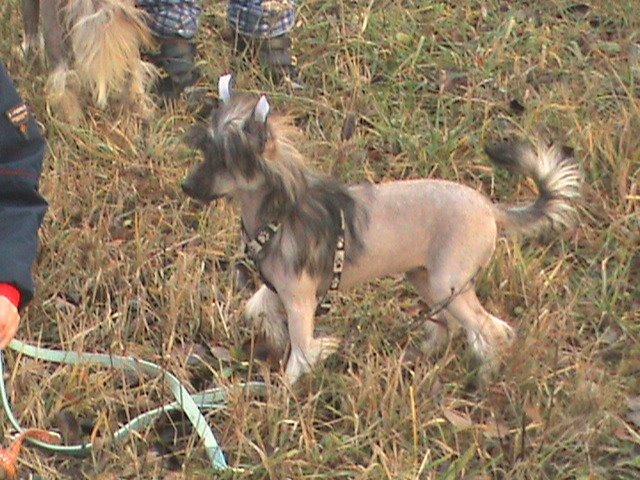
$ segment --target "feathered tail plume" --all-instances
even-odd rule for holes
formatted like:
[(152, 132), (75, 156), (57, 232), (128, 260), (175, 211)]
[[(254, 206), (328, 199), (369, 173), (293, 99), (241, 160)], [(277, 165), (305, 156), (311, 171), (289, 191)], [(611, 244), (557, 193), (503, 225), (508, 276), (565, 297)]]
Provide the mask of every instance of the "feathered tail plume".
[(156, 74), (155, 67), (141, 60), (140, 49), (152, 43), (152, 37), (145, 21), (144, 14), (140, 9), (136, 8), (134, 0), (66, 0), (66, 16), (72, 49), (75, 59), (75, 66), (81, 80), (87, 83), (93, 94), (97, 106), (105, 108), (110, 92), (122, 92), (128, 89), (134, 96), (146, 94), (147, 87)]
[(534, 180), (539, 190), (539, 195), (535, 202), (524, 206), (496, 205), (497, 222), (509, 231), (533, 235), (548, 229), (558, 229), (569, 226), (573, 223), (575, 212), (572, 202), (579, 197), (581, 178), (579, 169), (571, 154), (558, 146), (539, 143), (532, 145), (524, 141), (500, 142), (485, 148), (487, 154), (496, 165), (529, 177)]

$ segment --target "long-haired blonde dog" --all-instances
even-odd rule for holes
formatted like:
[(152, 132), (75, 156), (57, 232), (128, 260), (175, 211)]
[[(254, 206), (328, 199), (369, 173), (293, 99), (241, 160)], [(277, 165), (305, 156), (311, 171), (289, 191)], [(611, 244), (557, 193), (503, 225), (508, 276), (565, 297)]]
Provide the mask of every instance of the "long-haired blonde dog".
[[(245, 312), (249, 319), (260, 322), (273, 348), (281, 352), (291, 343), (285, 374), (290, 383), (338, 348), (338, 339), (330, 337), (314, 338), (314, 311), (335, 277), (334, 265), (336, 246), (344, 225), (346, 255), (339, 289), (382, 276), (403, 273), (429, 305), (444, 305), (435, 322), (427, 322), (434, 349), (445, 343), (450, 326), (461, 324), (475, 353), (490, 366), (512, 339), (514, 331), (507, 323), (487, 312), (476, 297), (474, 280), (493, 255), (498, 229), (530, 235), (568, 225), (573, 217), (572, 200), (579, 195), (580, 176), (578, 167), (566, 150), (545, 144), (529, 144), (522, 141), (502, 142), (485, 149), (489, 156), (498, 165), (533, 178), (539, 189), (539, 198), (527, 206), (496, 205), (476, 190), (450, 181), (426, 179), (347, 187), (311, 171), (295, 147), (294, 130), (284, 118), (270, 117), (268, 100), (232, 95), (227, 76), (220, 80), (220, 95), (223, 102), (205, 126), (194, 127), (187, 139), (192, 146), (202, 151), (204, 158), (181, 184), (184, 191), (193, 198), (205, 202), (224, 197), (239, 202), (246, 239), (262, 246), (256, 262), (265, 283), (249, 300)], [(264, 237), (266, 225), (271, 236)]]
[[(43, 45), (52, 70), (46, 85), (46, 94), (49, 105), (73, 123), (82, 118), (81, 93), (88, 91), (99, 108), (105, 108), (112, 98), (117, 98), (131, 106), (144, 115), (149, 114), (152, 104), (146, 91), (156, 75), (155, 67), (141, 59), (140, 49), (152, 45), (152, 36), (145, 21), (144, 12), (135, 7), (135, 0), (22, 0), (22, 9), (25, 34), (23, 49), (27, 55)], [(43, 36), (38, 31), (41, 24)]]

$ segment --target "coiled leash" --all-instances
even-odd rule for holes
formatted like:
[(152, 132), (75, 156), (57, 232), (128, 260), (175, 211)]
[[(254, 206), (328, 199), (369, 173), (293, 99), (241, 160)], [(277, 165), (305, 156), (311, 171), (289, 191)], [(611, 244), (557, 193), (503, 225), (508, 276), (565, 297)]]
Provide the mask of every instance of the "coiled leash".
[[(225, 407), (229, 397), (229, 390), (219, 387), (191, 395), (175, 376), (163, 368), (151, 362), (137, 359), (133, 357), (94, 353), (81, 353), (49, 349), (27, 344), (14, 339), (7, 347), (24, 356), (53, 363), (72, 365), (93, 365), (133, 372), (138, 375), (161, 376), (173, 394), (175, 401), (146, 412), (134, 418), (116, 431), (112, 438), (115, 444), (123, 443), (133, 433), (143, 430), (164, 414), (176, 411), (183, 411), (204, 443), (205, 449), (214, 470), (226, 470), (230, 468), (225, 459), (222, 451), (206, 419), (200, 410), (221, 409)], [(29, 442), (49, 452), (79, 457), (89, 456), (93, 448), (92, 442), (74, 445), (57, 445), (45, 443), (29, 438)], [(0, 351), (0, 400), (11, 424), (19, 433), (25, 430), (20, 424), (13, 413), (8, 397), (4, 376), (4, 355)], [(261, 382), (248, 382), (231, 387), (250, 391), (251, 393), (264, 394), (266, 386)]]

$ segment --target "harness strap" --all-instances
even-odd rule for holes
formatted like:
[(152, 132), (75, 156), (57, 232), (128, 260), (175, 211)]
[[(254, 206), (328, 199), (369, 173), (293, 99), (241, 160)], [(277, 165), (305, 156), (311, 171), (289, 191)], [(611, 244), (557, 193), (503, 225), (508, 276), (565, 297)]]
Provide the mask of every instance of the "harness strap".
[(341, 229), (336, 241), (332, 271), (332, 278), (327, 292), (320, 300), (316, 310), (316, 315), (322, 315), (330, 312), (334, 310), (336, 293), (340, 285), (343, 270), (346, 256), (345, 251), (345, 242), (346, 222), (344, 212), (340, 210)]
[(258, 263), (262, 256), (262, 252), (280, 228), (280, 224), (269, 223), (267, 226), (259, 228), (255, 238), (251, 239), (248, 235), (245, 225), (242, 222), (242, 238), (244, 246), (243, 249), (246, 259), (246, 263), (249, 268), (258, 272), (262, 282), (273, 292), (277, 293), (275, 288), (266, 278), (259, 267)]
[[(244, 253), (249, 267), (258, 272), (263, 283), (273, 292), (277, 293), (276, 289), (265, 277), (258, 263), (261, 260), (263, 251), (279, 230), (282, 224), (269, 223), (265, 226), (258, 229), (256, 236), (252, 240), (249, 236), (244, 223), (242, 223), (242, 237), (244, 245)], [(333, 310), (333, 301), (340, 284), (346, 256), (345, 251), (345, 245), (346, 223), (344, 212), (340, 209), (340, 231), (336, 239), (332, 269), (332, 277), (327, 291), (324, 296), (320, 297), (316, 311), (316, 315), (320, 315), (325, 314)]]
[(280, 224), (270, 223), (264, 227), (259, 228), (256, 235), (253, 239), (250, 239), (243, 222), (242, 227), (244, 246), (244, 252), (254, 264), (261, 258), (262, 251), (280, 229)]

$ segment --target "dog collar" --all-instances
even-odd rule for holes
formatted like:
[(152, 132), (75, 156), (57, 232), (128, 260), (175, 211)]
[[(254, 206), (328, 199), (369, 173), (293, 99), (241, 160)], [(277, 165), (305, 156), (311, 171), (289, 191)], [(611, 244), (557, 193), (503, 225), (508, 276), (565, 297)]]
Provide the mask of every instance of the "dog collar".
[[(249, 267), (258, 272), (263, 283), (272, 291), (277, 294), (277, 290), (265, 277), (259, 266), (259, 261), (262, 259), (264, 250), (279, 230), (282, 224), (277, 223), (270, 223), (263, 227), (259, 228), (254, 239), (250, 238), (243, 221), (241, 225), (242, 231), (242, 238), (244, 246), (243, 250)], [(340, 231), (336, 239), (332, 270), (332, 277), (327, 292), (320, 299), (316, 311), (316, 315), (327, 313), (333, 310), (333, 301), (335, 294), (339, 287), (346, 257), (345, 252), (345, 241), (346, 223), (344, 212), (340, 209)]]

